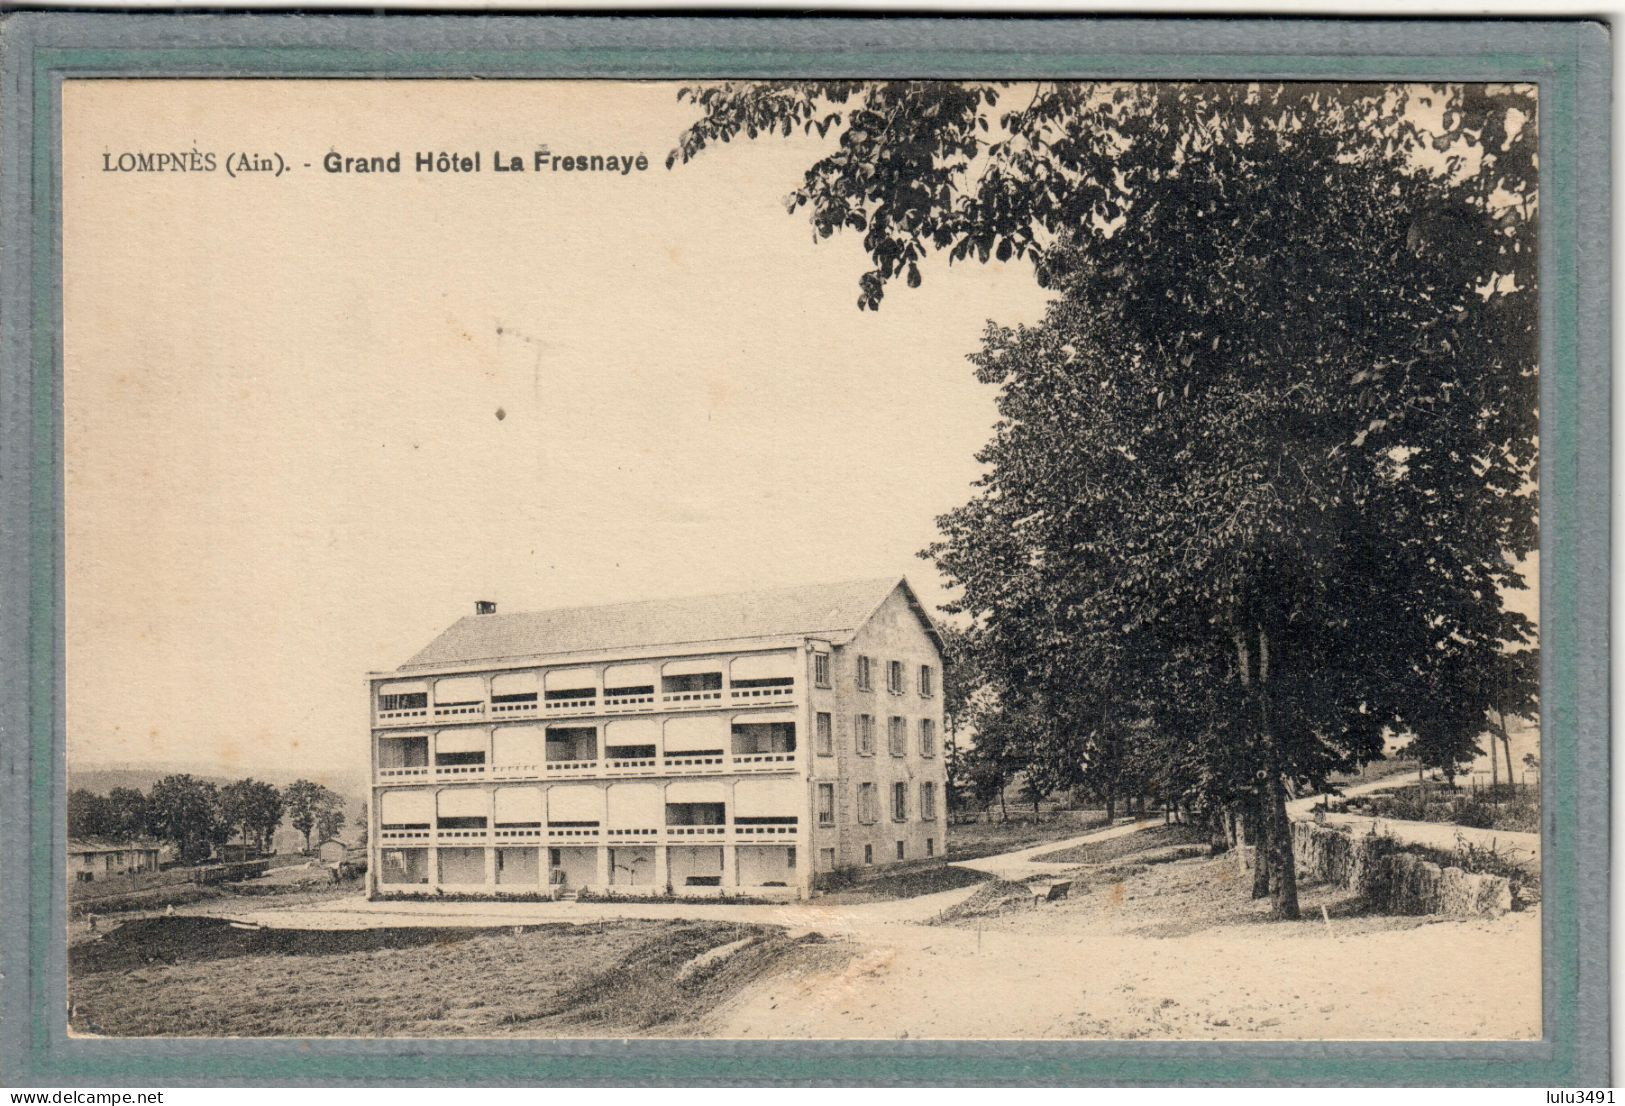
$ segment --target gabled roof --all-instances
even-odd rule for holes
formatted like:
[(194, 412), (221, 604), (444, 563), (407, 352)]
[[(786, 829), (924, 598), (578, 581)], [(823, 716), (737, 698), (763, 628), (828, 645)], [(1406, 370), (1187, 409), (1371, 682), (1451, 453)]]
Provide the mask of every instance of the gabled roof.
[(158, 842), (147, 840), (136, 840), (120, 841), (97, 838), (70, 838), (67, 843), (67, 853), (93, 853), (132, 851), (157, 851), (161, 847)]
[(899, 586), (935, 641), (938, 634), (907, 582), (901, 576), (736, 593), (507, 614), (464, 616), (402, 666), (403, 670), (567, 654), (600, 653), (644, 647), (799, 637), (825, 637), (838, 643), (848, 639)]

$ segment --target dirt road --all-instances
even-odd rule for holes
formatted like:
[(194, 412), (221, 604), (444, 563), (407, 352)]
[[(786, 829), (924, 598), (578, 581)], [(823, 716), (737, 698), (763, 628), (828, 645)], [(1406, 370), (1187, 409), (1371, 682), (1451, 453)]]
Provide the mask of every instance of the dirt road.
[[(1482, 848), (1494, 849), (1531, 871), (1539, 871), (1541, 851), (1541, 836), (1537, 833), (1499, 831), (1460, 826), (1450, 823), (1424, 822), (1339, 813), (1323, 814), (1327, 824), (1350, 826), (1355, 834), (1377, 833), (1391, 836), (1402, 842), (1422, 845), (1450, 852), (1464, 842)], [(1400, 783), (1392, 777), (1349, 786), (1342, 789), (1343, 797), (1349, 797), (1394, 788)], [(1311, 818), (1314, 807), (1324, 796), (1313, 795), (1287, 803), (1289, 816), (1295, 818)]]
[(855, 926), (846, 938), (860, 946), (849, 963), (833, 973), (813, 969), (771, 977), (741, 995), (715, 1018), (709, 1032), (719, 1037), (1235, 1039), (1514, 1039), (1539, 1036), (1539, 912), (1486, 920), (1369, 917), (1354, 913), (1345, 893), (1321, 887), (1303, 888), (1304, 920), (1288, 924), (1263, 920), (1264, 905), (1248, 901), (1227, 857), (1156, 865), (1126, 879), (1079, 890), (1067, 901), (940, 925)]
[(482, 927), (623, 919), (696, 919), (782, 925), (793, 935), (818, 931), (853, 953), (765, 977), (706, 1018), (707, 1036), (795, 1038), (1516, 1039), (1540, 1035), (1539, 912), (1471, 920), (1364, 916), (1342, 891), (1313, 885), (1302, 888), (1303, 921), (1270, 923), (1242, 889), (1231, 858), (1199, 859), (1082, 870), (1034, 861), (1032, 856), (1161, 824), (1150, 820), (963, 863), (1007, 879), (1075, 873), (1073, 897), (1034, 908), (1023, 901), (941, 925), (943, 911), (968, 912), (991, 885), (965, 887), (916, 898), (853, 904), (579, 903), (369, 903), (359, 897), (278, 909), (247, 905), (218, 914), (266, 926), (312, 929), (436, 926)]

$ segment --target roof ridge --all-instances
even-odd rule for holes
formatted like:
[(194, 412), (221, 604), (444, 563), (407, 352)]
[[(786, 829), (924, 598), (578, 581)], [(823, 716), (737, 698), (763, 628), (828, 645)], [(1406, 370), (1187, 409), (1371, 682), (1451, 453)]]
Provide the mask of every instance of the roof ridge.
[(812, 632), (841, 632), (861, 626), (893, 589), (907, 584), (902, 574), (631, 600), (613, 603), (462, 616), (396, 671), (449, 663), (677, 643), (777, 637)]
[(534, 608), (496, 613), (495, 615), (462, 615), (463, 619), (480, 618), (484, 619), (595, 610), (648, 604), (721, 599), (777, 593), (886, 583), (892, 585), (905, 580), (901, 573), (894, 575), (852, 578), (808, 583), (724, 591), (665, 596), (654, 596), (641, 599), (623, 600), (607, 603), (578, 604), (567, 606)]

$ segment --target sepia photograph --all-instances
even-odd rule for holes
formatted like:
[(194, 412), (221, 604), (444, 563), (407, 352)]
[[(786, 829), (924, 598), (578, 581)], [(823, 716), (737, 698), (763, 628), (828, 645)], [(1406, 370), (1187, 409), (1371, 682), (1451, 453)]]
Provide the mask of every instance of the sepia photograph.
[(1487, 81), (727, 79), (117, 79), (68, 76), (61, 84), (61, 388), (67, 1031), (71, 1038), (662, 1038), (797, 1041), (1531, 1042), (1549, 1031), (1543, 1015), (1541, 480), (1541, 86)]

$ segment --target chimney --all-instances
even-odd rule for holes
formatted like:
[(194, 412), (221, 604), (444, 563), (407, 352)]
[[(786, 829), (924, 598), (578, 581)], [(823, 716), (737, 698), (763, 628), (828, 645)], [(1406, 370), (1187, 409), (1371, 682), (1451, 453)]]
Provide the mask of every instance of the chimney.
[(495, 614), (497, 610), (497, 605), (495, 601), (481, 600), (475, 601), (475, 611), (476, 615), (488, 615)]

